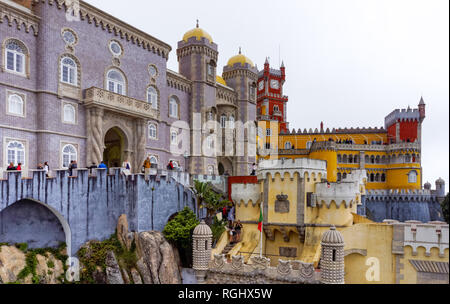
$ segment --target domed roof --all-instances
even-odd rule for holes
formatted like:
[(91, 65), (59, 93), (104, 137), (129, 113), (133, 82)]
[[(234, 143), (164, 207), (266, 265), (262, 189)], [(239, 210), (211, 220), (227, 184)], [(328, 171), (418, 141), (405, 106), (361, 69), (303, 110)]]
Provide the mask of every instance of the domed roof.
[(337, 231), (335, 226), (332, 226), (329, 230), (324, 233), (322, 237), (322, 244), (344, 244), (344, 240), (342, 234), (338, 231)]
[(230, 67), (234, 67), (235, 64), (240, 63), (244, 68), (245, 64), (249, 64), (251, 67), (255, 67), (254, 63), (247, 57), (241, 53), (241, 48), (239, 51), (239, 54), (233, 57), (229, 60), (227, 65)]
[(225, 86), (227, 86), (227, 84), (225, 80), (220, 76), (217, 75), (216, 78), (216, 82), (221, 84)]
[(435, 182), (438, 184), (445, 184), (445, 181), (441, 178), (440, 178)]
[(209, 34), (204, 30), (200, 28), (199, 27), (198, 20), (197, 23), (196, 28), (193, 29), (189, 31), (184, 34), (183, 39), (187, 43), (189, 39), (193, 37), (200, 41), (202, 38), (206, 38), (211, 43), (213, 43), (213, 40), (210, 34)]
[(204, 220), (202, 220), (202, 222), (194, 229), (193, 236), (212, 236), (212, 231), (208, 225), (207, 226)]
[(426, 184), (425, 182), (424, 188), (428, 190), (430, 190), (432, 186), (431, 183), (427, 182)]

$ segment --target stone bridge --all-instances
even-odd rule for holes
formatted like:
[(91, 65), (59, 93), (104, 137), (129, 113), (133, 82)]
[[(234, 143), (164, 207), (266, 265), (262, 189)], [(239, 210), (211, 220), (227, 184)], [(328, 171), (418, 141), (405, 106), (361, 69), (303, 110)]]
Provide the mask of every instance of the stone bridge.
[(138, 232), (153, 230), (162, 231), (171, 216), (187, 207), (191, 208), (199, 217), (203, 216), (197, 208), (196, 200), (193, 192), (170, 176), (150, 176), (148, 181), (143, 174), (124, 176), (119, 169), (110, 169), (113, 174), (109, 175), (105, 169), (93, 169), (92, 176), (86, 168), (74, 171), (75, 177), (69, 177), (68, 170), (57, 170), (54, 178), (46, 178), (44, 171), (33, 171), (30, 178), (22, 178), (22, 172), (7, 172), (7, 179), (0, 180), (0, 243), (28, 243), (30, 248), (39, 248), (54, 247), (63, 242), (67, 243), (68, 253), (74, 256), (82, 244), (90, 240), (103, 240), (109, 238), (115, 231), (118, 218), (123, 214), (127, 214), (130, 230)]

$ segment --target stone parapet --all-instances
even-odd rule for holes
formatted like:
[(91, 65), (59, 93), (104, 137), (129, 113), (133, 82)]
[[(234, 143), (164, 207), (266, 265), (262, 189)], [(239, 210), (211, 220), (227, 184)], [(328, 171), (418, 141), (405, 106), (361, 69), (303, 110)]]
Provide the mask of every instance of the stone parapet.
[(294, 178), (294, 174), (298, 173), (302, 179), (307, 172), (310, 176), (313, 172), (316, 176), (321, 173), (323, 179), (327, 179), (327, 162), (322, 160), (317, 160), (305, 158), (299, 159), (291, 159), (269, 160), (264, 160), (259, 163), (258, 174), (258, 180), (264, 180), (270, 174), (274, 178), (276, 174), (280, 174), (283, 180), (285, 173), (289, 173), (291, 179)]

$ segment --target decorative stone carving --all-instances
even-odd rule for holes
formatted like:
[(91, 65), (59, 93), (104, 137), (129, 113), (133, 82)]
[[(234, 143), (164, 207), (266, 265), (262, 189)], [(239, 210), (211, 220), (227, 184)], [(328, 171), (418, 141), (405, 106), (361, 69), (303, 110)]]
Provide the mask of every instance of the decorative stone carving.
[(244, 257), (242, 256), (232, 256), (232, 265), (231, 265), (233, 270), (238, 271), (242, 270), (244, 266)]
[(313, 279), (315, 270), (313, 264), (309, 264), (299, 261), (299, 271), (301, 279), (307, 281)]
[(221, 254), (219, 255), (214, 255), (213, 267), (217, 269), (222, 269), (224, 266), (226, 262), (225, 255)]
[(254, 269), (258, 269), (263, 270), (267, 269), (270, 265), (270, 259), (263, 257), (256, 256), (256, 257), (251, 258), (251, 260), (253, 263), (253, 265), (252, 265)]
[(277, 269), (277, 272), (281, 275), (285, 276), (289, 275), (292, 271), (292, 268), (291, 261), (285, 261), (280, 259), (279, 262)]
[(275, 202), (275, 212), (278, 213), (289, 213), (290, 209), (290, 202), (288, 201), (288, 197), (289, 196), (281, 194), (283, 195), (277, 195), (277, 199)]
[(289, 247), (280, 247), (279, 250), (279, 254), (280, 256), (289, 257), (293, 257), (293, 258), (297, 257), (297, 248)]

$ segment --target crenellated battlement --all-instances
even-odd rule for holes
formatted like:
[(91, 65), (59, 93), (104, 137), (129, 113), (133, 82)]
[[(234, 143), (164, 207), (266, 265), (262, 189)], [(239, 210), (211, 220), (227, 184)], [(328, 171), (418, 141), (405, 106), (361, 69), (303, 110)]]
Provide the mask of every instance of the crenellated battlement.
[(243, 202), (245, 207), (248, 207), (251, 201), (253, 207), (261, 203), (261, 190), (259, 184), (232, 184), (232, 193), (231, 198), (240, 208)]
[(298, 173), (301, 178), (304, 178), (306, 172), (310, 177), (313, 173), (316, 177), (320, 175), (323, 179), (327, 179), (327, 162), (322, 160), (317, 160), (306, 158), (302, 158), (300, 159), (290, 159), (268, 160), (264, 160), (259, 163), (258, 174), (258, 180), (264, 180), (269, 174), (273, 179), (276, 174), (280, 174), (282, 180), (284, 180), (284, 176), (287, 172), (292, 180), (294, 177), (295, 173)]
[(385, 128), (387, 129), (392, 125), (399, 121), (420, 121), (420, 114), (419, 109), (413, 109), (410, 108), (406, 109), (397, 109), (395, 110), (385, 118)]
[(277, 267), (270, 267), (270, 259), (256, 256), (251, 258), (249, 264), (244, 264), (244, 256), (232, 256), (231, 262), (226, 261), (225, 255), (215, 255), (210, 264), (207, 277), (207, 283), (212, 284), (234, 284), (244, 282), (248, 284), (272, 284), (276, 283), (291, 284), (318, 284), (320, 280), (320, 273), (315, 272), (313, 264), (309, 264), (298, 261), (285, 261), (280, 259)]

